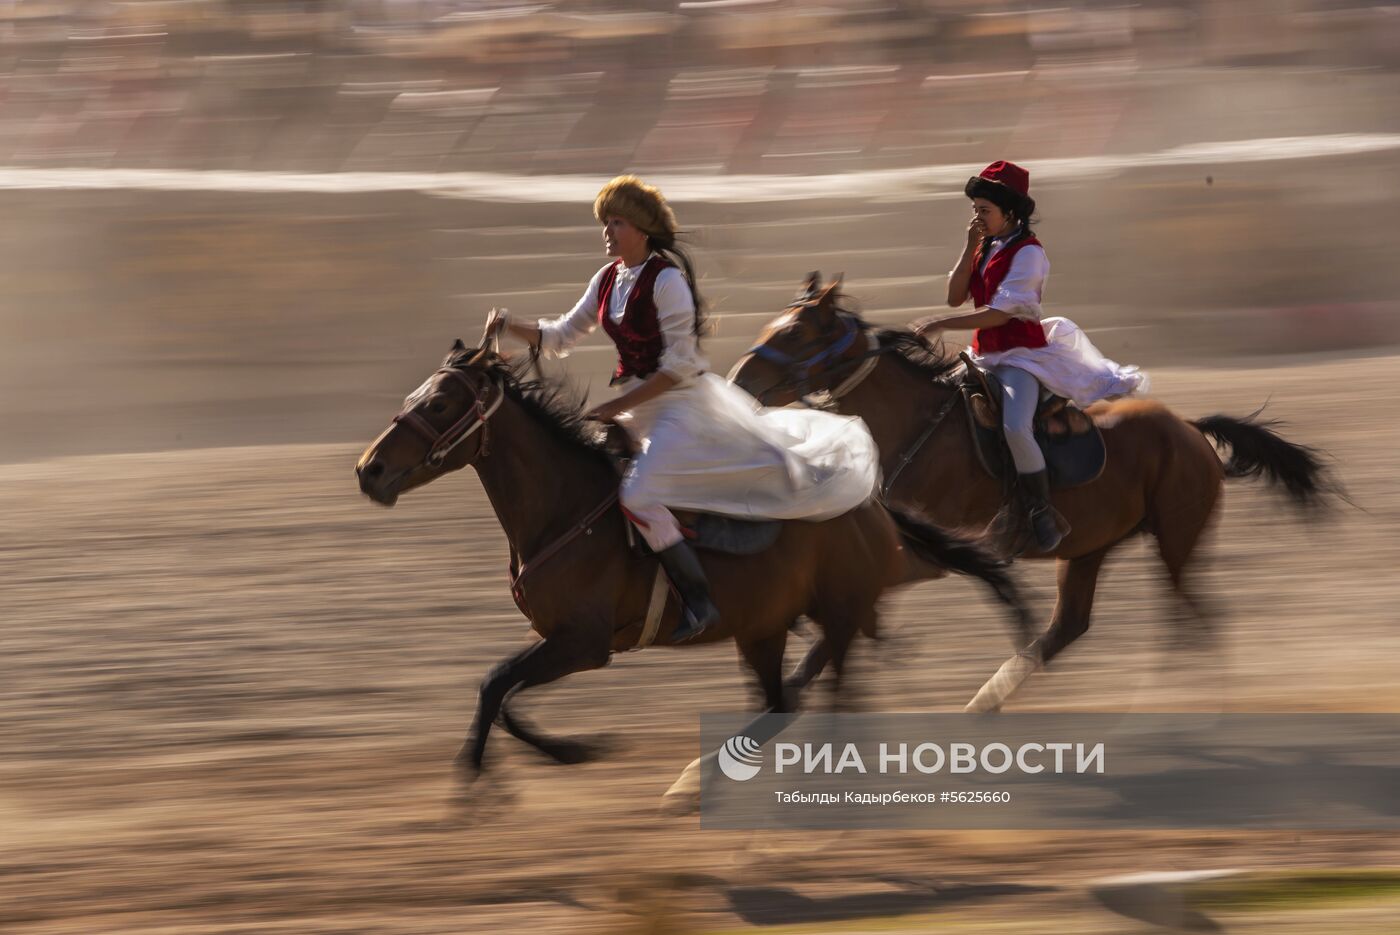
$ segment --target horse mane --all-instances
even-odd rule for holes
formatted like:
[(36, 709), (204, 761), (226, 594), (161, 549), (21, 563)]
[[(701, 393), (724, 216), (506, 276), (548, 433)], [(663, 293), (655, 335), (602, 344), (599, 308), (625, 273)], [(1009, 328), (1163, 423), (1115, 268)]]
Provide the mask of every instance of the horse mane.
[(544, 378), (531, 380), (522, 377), (523, 363), (513, 363), (494, 353), (487, 352), (481, 361), (471, 363), (479, 349), (468, 348), (450, 353), (443, 366), (464, 370), (476, 369), (497, 380), (511, 399), (517, 403), (552, 436), (564, 444), (611, 465), (612, 456), (606, 447), (604, 435), (596, 430), (595, 424), (583, 417), (583, 399), (574, 388), (560, 381)]
[(876, 333), (881, 347), (890, 349), (901, 359), (932, 380), (950, 386), (956, 386), (960, 379), (959, 372), (963, 362), (958, 357), (947, 354), (941, 341), (936, 345), (931, 343), (925, 338), (906, 329), (892, 328), (881, 328)]
[(863, 332), (874, 331), (882, 349), (887, 349), (930, 379), (951, 386), (956, 386), (959, 379), (956, 375), (963, 364), (957, 356), (947, 354), (942, 343), (932, 344), (925, 338), (905, 328), (877, 327), (865, 319), (858, 311), (839, 303), (847, 297), (839, 296), (836, 311), (851, 317)]

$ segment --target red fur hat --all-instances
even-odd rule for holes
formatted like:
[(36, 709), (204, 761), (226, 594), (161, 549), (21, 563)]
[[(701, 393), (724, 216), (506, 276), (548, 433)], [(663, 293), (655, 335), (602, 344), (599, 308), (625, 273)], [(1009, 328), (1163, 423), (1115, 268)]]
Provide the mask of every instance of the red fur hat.
[(1029, 195), (1029, 174), (1027, 170), (1011, 162), (999, 160), (990, 164), (979, 173), (979, 178), (1004, 185), (1023, 196)]
[(996, 161), (987, 166), (979, 175), (969, 178), (964, 190), (967, 198), (985, 198), (1005, 211), (1011, 211), (1023, 221), (1028, 220), (1034, 211), (1035, 204), (1029, 195), (1029, 175), (1028, 171), (1010, 162)]

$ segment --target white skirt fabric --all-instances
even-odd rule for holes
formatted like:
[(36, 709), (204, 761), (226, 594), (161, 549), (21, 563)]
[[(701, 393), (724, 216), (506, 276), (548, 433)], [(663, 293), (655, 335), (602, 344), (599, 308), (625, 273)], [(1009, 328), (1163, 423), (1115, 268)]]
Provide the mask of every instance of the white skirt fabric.
[(1043, 320), (1048, 345), (1041, 348), (1014, 348), (1000, 352), (972, 356), (982, 367), (1013, 366), (1034, 375), (1044, 387), (1082, 407), (1107, 397), (1124, 395), (1148, 389), (1148, 375), (1135, 366), (1121, 365), (1104, 356), (1077, 325), (1067, 318), (1053, 317)]
[(823, 520), (832, 518), (859, 506), (874, 494), (879, 478), (878, 449), (862, 419), (817, 410), (762, 408), (751, 395), (718, 375), (706, 372), (687, 385), (674, 387), (617, 418), (641, 450), (622, 486), (624, 505), (634, 512), (652, 505), (698, 510), (752, 518)]

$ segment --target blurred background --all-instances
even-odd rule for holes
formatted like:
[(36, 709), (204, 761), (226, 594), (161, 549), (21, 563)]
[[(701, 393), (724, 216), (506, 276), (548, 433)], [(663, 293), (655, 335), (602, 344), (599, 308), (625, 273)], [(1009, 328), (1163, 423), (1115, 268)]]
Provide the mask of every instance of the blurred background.
[[(471, 337), (493, 303), (533, 316), (569, 309), (601, 258), (588, 206), (602, 181), (626, 169), (662, 182), (691, 234), (719, 330), (709, 352), (725, 367), (810, 269), (846, 273), (849, 291), (880, 321), (909, 321), (934, 307), (964, 232), (961, 180), (995, 157), (1029, 165), (1055, 269), (1048, 302), (1090, 326), (1109, 350), (1147, 365), (1340, 349), (1355, 352), (1399, 340), (1394, 224), (1400, 132), (1400, 11), (1392, 4), (1342, 0), (1221, 0), (1037, 4), (938, 0), (505, 3), (438, 0), (132, 0), (117, 2), (3, 1), (0, 15), (0, 201), (7, 221), (1, 244), (0, 457), (353, 437), (454, 337)], [(608, 371), (602, 348), (574, 360), (585, 380)]]
[[(1400, 710), (1394, 676), (1400, 388), (1400, 6), (1380, 0), (888, 0), (521, 3), (485, 0), (0, 0), (0, 619), (0, 820), (0, 927), (17, 932), (732, 932), (1141, 932), (1152, 925), (1095, 897), (1094, 880), (1132, 871), (1244, 868), (1251, 883), (1198, 896), (1232, 931), (1393, 933), (1400, 909), (1397, 842), (1380, 834), (863, 834), (752, 838), (655, 818), (651, 804), (694, 752), (697, 711), (739, 709), (748, 686), (727, 648), (642, 653), (544, 691), (528, 705), (545, 727), (624, 736), (605, 762), (553, 770), (499, 737), (492, 752), (512, 783), (512, 801), (475, 826), (442, 825), (450, 764), (484, 671), (527, 637), (504, 584), (506, 546), (474, 476), (454, 476), (380, 511), (358, 496), (353, 461), (459, 336), (474, 343), (489, 307), (548, 317), (570, 308), (604, 257), (590, 202), (608, 177), (637, 171), (668, 193), (695, 254), (715, 329), (705, 348), (725, 371), (813, 269), (838, 274), (868, 318), (895, 325), (936, 311), (967, 228), (962, 182), (994, 158), (1028, 166), (1053, 267), (1046, 309), (1078, 320), (1108, 355), (1152, 370), (1153, 394), (1186, 416), (1250, 412), (1268, 400), (1289, 439), (1326, 448), (1355, 502), (1330, 522), (1292, 519), (1265, 493), (1235, 485), (1199, 578), (1229, 622), (1218, 652), (1176, 667), (1163, 650), (1169, 616), (1150, 542), (1125, 545), (1103, 578), (1094, 630), (1018, 702), (1027, 710)], [(878, 710), (957, 710), (1007, 653), (1001, 618), (967, 582), (950, 579), (890, 601), (891, 644), (857, 658), (860, 701)], [(613, 355), (600, 337), (547, 370), (600, 397)], [(1020, 567), (1048, 617), (1054, 568)]]

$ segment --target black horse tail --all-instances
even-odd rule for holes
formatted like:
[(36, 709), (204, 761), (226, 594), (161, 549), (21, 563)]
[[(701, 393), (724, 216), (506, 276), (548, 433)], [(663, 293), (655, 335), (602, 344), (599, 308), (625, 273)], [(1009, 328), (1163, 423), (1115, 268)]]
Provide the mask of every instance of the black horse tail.
[(1009, 570), (1010, 563), (995, 552), (983, 539), (966, 537), (937, 526), (915, 513), (886, 504), (904, 543), (919, 558), (936, 566), (980, 579), (991, 588), (999, 601), (1013, 610), (1019, 620), (1029, 620), (1029, 611)]
[(1319, 505), (1334, 485), (1327, 481), (1322, 453), (1316, 449), (1287, 441), (1274, 430), (1280, 424), (1275, 421), (1258, 421), (1259, 410), (1243, 419), (1217, 414), (1190, 423), (1210, 439), (1229, 450), (1230, 455), (1224, 466), (1226, 477), (1264, 477), (1269, 484), (1282, 487), (1291, 500), (1299, 507), (1311, 507)]

